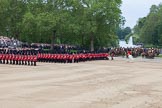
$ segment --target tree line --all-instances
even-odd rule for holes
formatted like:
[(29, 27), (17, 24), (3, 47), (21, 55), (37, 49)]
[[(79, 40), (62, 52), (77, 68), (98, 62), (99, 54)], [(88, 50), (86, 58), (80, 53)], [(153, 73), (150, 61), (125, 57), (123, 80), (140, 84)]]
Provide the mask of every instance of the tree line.
[(118, 38), (116, 34), (116, 31), (120, 24), (122, 20), (120, 6), (122, 2), (121, 0), (0, 0), (0, 35), (4, 35), (11, 36), (25, 42), (33, 43), (31, 42), (47, 43), (68, 44), (78, 45), (84, 47), (88, 47), (92, 49), (105, 46), (116, 46)]
[(147, 46), (153, 46), (157, 47), (158, 46), (162, 46), (162, 4), (158, 4), (160, 5), (153, 5), (151, 6), (149, 14), (145, 17), (139, 19), (137, 23), (133, 29), (133, 34), (135, 38), (135, 42), (138, 43), (143, 43)]

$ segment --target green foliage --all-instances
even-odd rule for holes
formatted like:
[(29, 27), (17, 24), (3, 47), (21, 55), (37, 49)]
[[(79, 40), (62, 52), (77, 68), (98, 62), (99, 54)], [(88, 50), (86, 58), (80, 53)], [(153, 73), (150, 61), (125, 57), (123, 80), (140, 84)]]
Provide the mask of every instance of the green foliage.
[(127, 35), (129, 35), (132, 31), (130, 27), (123, 28), (119, 27), (117, 30), (117, 35), (119, 38), (120, 39), (125, 39)]
[(162, 54), (161, 53), (158, 57), (162, 58)]
[(56, 31), (55, 43), (72, 44), (89, 47), (90, 41), (94, 41), (95, 48), (96, 47), (109, 46), (116, 43), (117, 38), (115, 32), (117, 27), (122, 23), (121, 10), (120, 11), (121, 0), (0, 0), (0, 35), (6, 35), (6, 28), (9, 28), (9, 32), (11, 36), (19, 39), (23, 41), (31, 43), (34, 42), (41, 42), (50, 43), (52, 39), (53, 30), (57, 30)]
[(161, 21), (162, 17), (162, 4), (158, 5), (159, 6), (153, 5), (150, 9), (150, 13), (145, 17), (144, 18), (140, 18), (137, 24), (134, 28), (134, 34), (138, 35), (139, 39), (138, 42), (142, 42), (147, 45), (156, 46), (162, 45), (162, 19)]

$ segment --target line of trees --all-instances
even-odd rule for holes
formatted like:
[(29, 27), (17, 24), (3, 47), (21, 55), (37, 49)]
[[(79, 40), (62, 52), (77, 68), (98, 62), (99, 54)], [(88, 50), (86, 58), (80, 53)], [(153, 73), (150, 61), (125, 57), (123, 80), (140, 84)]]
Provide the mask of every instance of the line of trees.
[[(14, 37), (25, 42), (30, 42), (51, 43), (52, 39), (54, 38), (54, 43), (63, 44), (73, 44), (86, 47), (90, 47), (92, 51), (97, 47), (110, 46), (115, 45), (118, 38), (116, 35), (116, 30), (122, 20), (121, 15), (120, 5), (122, 4), (121, 0), (0, 0), (0, 35), (6, 35)], [(56, 32), (56, 36), (52, 37), (54, 31)]]
[(126, 28), (122, 27), (119, 27), (117, 30), (117, 35), (120, 40), (126, 40), (126, 38), (130, 33), (131, 35), (132, 29), (129, 27), (124, 27)]
[(134, 32), (133, 34), (135, 37), (136, 42), (141, 42), (148, 46), (162, 46), (162, 4), (158, 4), (160, 5), (152, 5), (152, 8), (151, 6), (149, 14), (145, 17), (139, 19), (136, 25), (133, 30)]

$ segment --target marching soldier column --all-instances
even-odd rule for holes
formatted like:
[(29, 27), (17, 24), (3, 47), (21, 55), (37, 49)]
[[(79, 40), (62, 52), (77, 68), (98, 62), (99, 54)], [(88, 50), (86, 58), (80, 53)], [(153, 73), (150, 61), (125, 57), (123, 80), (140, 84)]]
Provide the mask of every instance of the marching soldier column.
[(108, 60), (109, 58), (109, 54), (107, 53), (87, 53), (69, 54), (60, 54), (46, 53), (39, 51), (37, 51), (33, 49), (15, 49), (17, 50), (11, 49), (0, 49), (0, 64), (6, 64), (17, 65), (21, 65), (36, 66), (37, 62), (43, 62), (60, 63), (75, 63), (96, 60)]
[(54, 54), (42, 53), (38, 53), (37, 60), (38, 58), (38, 62), (46, 62), (61, 63), (75, 63), (88, 61), (97, 60), (109, 60), (109, 54), (107, 53), (91, 53), (83, 54), (85, 53), (73, 54)]
[(36, 51), (33, 50), (23, 49), (14, 50), (10, 49), (12, 50), (8, 49), (0, 49), (0, 64), (5, 64), (20, 65), (25, 65), (32, 66), (36, 66), (37, 60), (37, 55)]

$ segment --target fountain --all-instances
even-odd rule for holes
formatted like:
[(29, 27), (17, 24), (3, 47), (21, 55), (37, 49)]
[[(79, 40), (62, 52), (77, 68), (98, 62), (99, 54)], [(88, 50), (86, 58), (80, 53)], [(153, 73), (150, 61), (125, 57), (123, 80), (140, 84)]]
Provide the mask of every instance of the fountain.
[(139, 47), (135, 45), (133, 45), (133, 37), (131, 36), (128, 41), (128, 42), (127, 44), (125, 40), (119, 40), (119, 46), (122, 47), (126, 48), (129, 47), (129, 48), (132, 47)]

